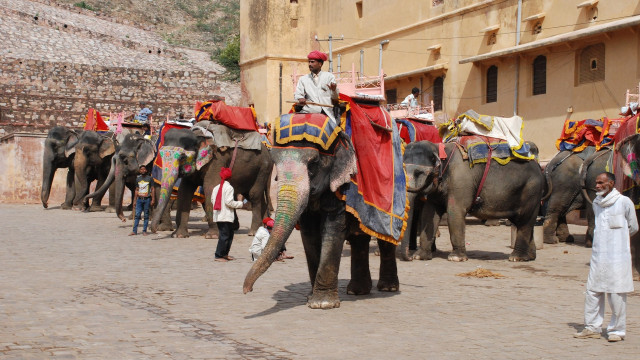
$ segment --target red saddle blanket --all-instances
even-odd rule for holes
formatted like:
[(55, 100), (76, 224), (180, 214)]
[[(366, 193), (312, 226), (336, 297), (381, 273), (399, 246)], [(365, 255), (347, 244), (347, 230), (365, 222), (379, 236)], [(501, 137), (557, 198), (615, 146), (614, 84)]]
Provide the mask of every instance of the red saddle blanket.
[(103, 131), (109, 131), (109, 128), (102, 118), (100, 114), (96, 109), (90, 108), (85, 118), (85, 123), (84, 130)]
[[(621, 193), (633, 199), (637, 199), (640, 192), (633, 179), (626, 175), (623, 169), (624, 163), (622, 160), (622, 155), (619, 151), (620, 145), (626, 137), (632, 136), (638, 133), (638, 123), (640, 118), (640, 114), (638, 114), (629, 118), (620, 125), (614, 137), (615, 149), (613, 156), (613, 172), (616, 178), (615, 185), (616, 189)], [(635, 153), (631, 152), (626, 160), (629, 165), (630, 169), (633, 173), (632, 176), (639, 177), (640, 165)], [(636, 208), (638, 209), (640, 204), (636, 204)]]
[(240, 107), (230, 106), (222, 101), (210, 100), (211, 101), (200, 102), (196, 102), (194, 109), (194, 114), (197, 121), (208, 120), (213, 121), (217, 121), (231, 128), (239, 130), (249, 130), (258, 131), (255, 110), (250, 107)]

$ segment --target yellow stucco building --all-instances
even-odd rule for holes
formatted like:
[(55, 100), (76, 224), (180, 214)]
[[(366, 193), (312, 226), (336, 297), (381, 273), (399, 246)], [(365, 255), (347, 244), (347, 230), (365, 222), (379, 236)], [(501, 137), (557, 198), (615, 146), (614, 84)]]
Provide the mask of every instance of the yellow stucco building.
[[(619, 108), (625, 104), (625, 91), (630, 89), (635, 92), (640, 76), (640, 1), (633, 0), (314, 0), (241, 0), (240, 17), (242, 86), (245, 103), (254, 103), (260, 122), (270, 121), (290, 108), (293, 95), (292, 74), (307, 74), (306, 54), (312, 50), (330, 51), (328, 39), (330, 34), (333, 72), (351, 70), (352, 66), (366, 75), (377, 75), (381, 64), (385, 78), (385, 93), (389, 103), (400, 102), (415, 86), (422, 90), (421, 99), (423, 103), (434, 101), (437, 120), (442, 121), (470, 109), (489, 115), (510, 116), (516, 113), (525, 119), (524, 137), (539, 144), (542, 159), (550, 159), (556, 152), (554, 144), (561, 131), (565, 119), (618, 117)], [(327, 61), (322, 70), (329, 70), (330, 65)]]

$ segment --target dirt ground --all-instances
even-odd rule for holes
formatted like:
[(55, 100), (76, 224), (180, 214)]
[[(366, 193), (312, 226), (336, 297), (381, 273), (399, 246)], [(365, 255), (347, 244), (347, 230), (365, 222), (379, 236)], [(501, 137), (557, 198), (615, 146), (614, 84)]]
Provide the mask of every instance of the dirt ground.
[[(129, 237), (132, 222), (122, 223), (113, 214), (64, 211), (55, 206), (47, 210), (37, 205), (0, 205), (0, 359), (241, 359), (246, 358), (275, 359), (413, 358), (458, 359), (576, 359), (602, 358), (637, 359), (640, 352), (640, 297), (636, 291), (628, 296), (627, 340), (610, 344), (604, 339), (576, 340), (572, 336), (583, 324), (583, 296), (591, 250), (582, 247), (584, 227), (571, 225), (571, 230), (578, 235), (576, 244), (545, 245), (534, 262), (508, 263), (510, 230), (507, 226), (486, 227), (476, 223), (467, 227), (467, 247), (470, 260), (460, 264), (445, 260), (450, 246), (446, 225), (440, 228), (442, 235), (436, 242), (441, 251), (432, 261), (399, 262), (400, 292), (384, 294), (375, 290), (379, 263), (373, 241), (370, 257), (374, 289), (368, 296), (350, 296), (345, 293), (349, 277), (349, 246), (345, 245), (339, 278), (340, 308), (326, 311), (309, 309), (305, 303), (310, 287), (299, 233), (294, 231), (286, 246), (295, 259), (276, 263), (258, 280), (252, 293), (242, 295), (242, 282), (251, 264), (248, 248), (252, 239), (246, 235), (250, 212), (240, 211), (241, 228), (236, 235), (230, 254), (238, 259), (224, 264), (212, 261), (216, 242), (199, 235), (205, 228), (200, 210), (192, 211), (189, 239), (174, 239), (165, 234)], [(464, 277), (457, 274), (490, 272), (504, 277)]]

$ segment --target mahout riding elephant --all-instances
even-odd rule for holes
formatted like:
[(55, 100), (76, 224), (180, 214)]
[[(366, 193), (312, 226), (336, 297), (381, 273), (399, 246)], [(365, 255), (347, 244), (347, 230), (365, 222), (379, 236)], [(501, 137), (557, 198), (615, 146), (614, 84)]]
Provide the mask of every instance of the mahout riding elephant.
[(221, 182), (219, 174), (222, 167), (230, 167), (233, 157), (232, 177), (228, 180), (237, 194), (242, 194), (252, 205), (252, 222), (249, 235), (255, 234), (267, 213), (267, 184), (269, 183), (273, 167), (273, 162), (265, 145), (258, 141), (257, 150), (244, 149), (239, 146), (235, 150), (231, 147), (217, 145), (213, 135), (208, 131), (214, 128), (218, 136), (224, 135), (231, 139), (238, 139), (247, 137), (247, 131), (234, 130), (222, 125), (202, 121), (191, 129), (171, 129), (165, 134), (164, 143), (158, 154), (162, 159), (162, 179), (157, 209), (152, 218), (151, 231), (157, 231), (160, 217), (168, 204), (172, 189), (178, 178), (181, 178), (177, 200), (176, 229), (173, 235), (182, 238), (189, 237), (187, 228), (193, 195), (199, 185), (204, 187), (205, 207), (209, 228), (204, 238), (217, 238), (217, 227), (212, 218), (213, 205), (211, 199), (213, 188)]
[[(115, 151), (116, 142), (111, 137), (109, 133), (103, 135), (91, 130), (82, 132), (75, 143), (68, 142), (64, 153), (68, 156), (75, 153), (73, 163), (75, 175), (74, 179), (75, 195), (73, 202), (73, 209), (78, 210), (84, 210), (88, 209), (88, 200), (83, 200), (88, 193), (90, 184), (93, 180), (97, 180), (96, 188), (100, 188), (108, 176), (111, 165), (111, 159)], [(89, 211), (102, 211), (100, 204), (103, 196), (96, 196), (93, 200)], [(114, 191), (110, 191), (109, 202), (109, 207), (114, 207), (115, 199), (115, 195)]]
[[(127, 221), (123, 213), (123, 197), (126, 186), (131, 192), (131, 197), (133, 200), (136, 184), (135, 179), (139, 173), (140, 166), (144, 165), (150, 170), (156, 155), (155, 145), (153, 140), (144, 138), (144, 136), (136, 133), (129, 133), (123, 137), (122, 141), (116, 147), (116, 152), (112, 159), (110, 171), (104, 183), (100, 188), (85, 197), (87, 199), (103, 195), (111, 186), (115, 181), (115, 209), (116, 215), (123, 221)], [(171, 222), (169, 211), (165, 211), (161, 221), (159, 230), (171, 230)], [(154, 191), (159, 192), (159, 186), (154, 186)]]
[(66, 183), (66, 193), (65, 200), (61, 205), (61, 209), (71, 209), (75, 195), (73, 162), (74, 154), (65, 152), (68, 144), (76, 144), (78, 137), (78, 132), (62, 126), (56, 126), (49, 130), (47, 137), (44, 144), (43, 163), (43, 176), (41, 192), (41, 200), (44, 208), (48, 208), (48, 201), (52, 185), (56, 170), (60, 168), (68, 168)]
[[(621, 141), (616, 140), (615, 151), (619, 153), (618, 159), (621, 163), (621, 173), (615, 172), (616, 180), (620, 177), (628, 177), (632, 179), (635, 186), (629, 189), (617, 189), (622, 193), (630, 197), (634, 204), (640, 203), (640, 167), (637, 160), (640, 155), (640, 134), (636, 134), (626, 138)], [(583, 189), (583, 195), (590, 203), (596, 198), (595, 189), (595, 178), (603, 172), (607, 171), (611, 172), (611, 168), (607, 166), (607, 162), (610, 166), (612, 162), (611, 158), (613, 150), (609, 149), (602, 151), (599, 157), (597, 152), (586, 159), (580, 173), (580, 179)], [(640, 280), (640, 235), (637, 233), (630, 238), (630, 245), (632, 260), (633, 276), (635, 280)], [(585, 245), (591, 247), (593, 240), (593, 234), (595, 226), (595, 217), (591, 204), (587, 205), (587, 214), (588, 226)], [(636, 206), (636, 215), (640, 220), (640, 209)]]
[(426, 198), (422, 211), (422, 235), (419, 249), (414, 255), (415, 259), (428, 260), (433, 258), (432, 248), (436, 231), (442, 215), (446, 212), (448, 216), (448, 225), (453, 249), (447, 259), (451, 261), (467, 261), (465, 242), (465, 218), (467, 213), (480, 219), (509, 219), (517, 228), (517, 236), (514, 249), (509, 258), (510, 261), (527, 261), (536, 259), (536, 249), (533, 239), (533, 229), (545, 187), (545, 180), (537, 161), (521, 161), (514, 159), (504, 165), (494, 164), (490, 166), (478, 200), (474, 201), (485, 167), (477, 164), (470, 168), (469, 160), (462, 157), (455, 143), (448, 143), (443, 146), (448, 158), (440, 161), (438, 145), (425, 141), (408, 144), (403, 158), (407, 175), (407, 185), (410, 196)]
[[(252, 291), (255, 281), (266, 271), (276, 258), (280, 249), (289, 237), (295, 227), (298, 223), (305, 251), (312, 290), (307, 303), (309, 307), (326, 309), (340, 307), (338, 292), (338, 273), (344, 241), (348, 240), (351, 246), (351, 279), (347, 287), (347, 293), (358, 295), (370, 293), (372, 282), (369, 267), (369, 244), (371, 236), (362, 232), (359, 227), (359, 220), (346, 210), (345, 200), (338, 199), (335, 192), (345, 184), (349, 183), (351, 178), (357, 171), (355, 150), (350, 139), (345, 132), (340, 132), (331, 149), (327, 152), (322, 151), (319, 145), (305, 140), (290, 142), (287, 147), (271, 149), (271, 155), (275, 162), (278, 173), (278, 193), (275, 223), (270, 239), (261, 256), (253, 264), (245, 279), (243, 289), (245, 293)], [(380, 272), (377, 288), (381, 291), (398, 291), (399, 285), (395, 255), (396, 245), (386, 241), (378, 240), (380, 251)]]

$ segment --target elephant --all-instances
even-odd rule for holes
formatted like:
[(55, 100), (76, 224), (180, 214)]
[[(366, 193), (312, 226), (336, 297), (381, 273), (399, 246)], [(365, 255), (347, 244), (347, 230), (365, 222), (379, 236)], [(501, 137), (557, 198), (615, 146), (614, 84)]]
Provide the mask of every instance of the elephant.
[[(544, 236), (544, 243), (553, 244), (560, 242), (573, 242), (574, 238), (569, 232), (565, 216), (571, 211), (579, 209), (585, 209), (587, 204), (581, 190), (580, 171), (587, 158), (595, 153), (600, 160), (595, 163), (589, 162), (589, 166), (593, 166), (603, 172), (607, 156), (602, 158), (602, 154), (609, 154), (610, 150), (606, 147), (595, 152), (595, 147), (593, 151), (584, 151), (580, 153), (575, 153), (571, 151), (561, 151), (547, 164), (544, 173), (552, 188), (548, 199), (545, 204), (546, 210), (543, 228)], [(591, 180), (595, 185), (595, 175)]]
[[(469, 161), (461, 156), (455, 143), (444, 144), (447, 160), (440, 161), (438, 145), (427, 141), (423, 141), (410, 144), (406, 147), (404, 158), (407, 176), (407, 185), (410, 201), (415, 201), (416, 197), (425, 198), (421, 221), (421, 237), (420, 248), (414, 255), (414, 259), (429, 260), (433, 257), (433, 245), (437, 228), (443, 213), (447, 213), (450, 238), (453, 249), (447, 259), (451, 261), (468, 261), (465, 244), (465, 218), (467, 213), (480, 219), (508, 218), (517, 228), (517, 236), (514, 250), (509, 257), (509, 261), (528, 261), (536, 259), (536, 249), (533, 239), (533, 229), (545, 187), (545, 179), (537, 161), (521, 161), (514, 159), (504, 165), (493, 164), (489, 170), (478, 199), (474, 199), (486, 166), (470, 166)], [(408, 245), (400, 244), (404, 249)]]
[[(357, 295), (368, 294), (373, 286), (369, 269), (369, 243), (372, 237), (359, 229), (359, 221), (350, 213), (346, 211), (346, 203), (334, 193), (350, 180), (357, 170), (355, 150), (349, 137), (342, 130), (328, 152), (323, 152), (319, 145), (306, 140), (293, 141), (284, 148), (271, 148), (271, 155), (276, 165), (278, 178), (278, 195), (274, 226), (269, 240), (262, 254), (253, 264), (245, 279), (243, 287), (244, 293), (252, 291), (254, 283), (266, 271), (276, 258), (281, 247), (287, 240), (296, 225), (299, 225), (306, 256), (312, 291), (308, 298), (307, 305), (314, 309), (327, 309), (340, 307), (340, 300), (338, 294), (338, 273), (344, 241), (348, 240), (351, 246), (351, 279), (347, 287), (347, 293)], [(378, 240), (380, 251), (380, 273), (377, 288), (381, 291), (398, 291), (399, 285), (395, 255), (396, 245), (386, 241)]]
[[(626, 191), (618, 190), (631, 198), (635, 205), (640, 202), (640, 192), (637, 190), (640, 185), (640, 175), (638, 171), (638, 165), (635, 159), (640, 152), (640, 134), (635, 134), (624, 139), (615, 145), (616, 151), (620, 153), (619, 159), (622, 161), (622, 173), (615, 173), (615, 177), (626, 176), (632, 179), (636, 186)], [(600, 174), (608, 170), (607, 163), (610, 163), (613, 150), (608, 149), (601, 152), (599, 157), (597, 152), (585, 160), (585, 163), (580, 172), (580, 179), (582, 186), (583, 196), (591, 203), (596, 198), (595, 189), (595, 178)], [(632, 259), (632, 266), (633, 276), (635, 280), (640, 280), (640, 234), (638, 232), (630, 238), (630, 247)], [(593, 244), (593, 235), (595, 227), (595, 217), (592, 206), (590, 204), (587, 208), (587, 215), (588, 225), (585, 245), (589, 247)], [(636, 217), (640, 219), (640, 209), (636, 207)]]
[(56, 126), (49, 130), (47, 137), (44, 144), (43, 163), (43, 176), (41, 192), (41, 200), (44, 208), (48, 208), (48, 202), (52, 184), (56, 170), (60, 168), (68, 168), (66, 183), (66, 195), (65, 200), (61, 205), (61, 209), (71, 209), (75, 195), (74, 180), (74, 170), (73, 166), (74, 154), (72, 153), (67, 154), (65, 150), (68, 144), (76, 144), (79, 135), (76, 131), (60, 126)]
[[(123, 197), (126, 186), (132, 192), (132, 200), (136, 185), (135, 181), (136, 177), (139, 173), (140, 166), (145, 165), (150, 170), (156, 155), (156, 151), (154, 141), (145, 139), (144, 136), (137, 133), (129, 133), (123, 137), (122, 141), (117, 145), (115, 154), (111, 160), (112, 164), (108, 175), (105, 181), (100, 188), (85, 197), (85, 200), (103, 195), (115, 181), (115, 211), (117, 216), (124, 222), (126, 219), (123, 213)], [(171, 221), (169, 211), (165, 211), (163, 215), (159, 230), (171, 230)], [(159, 186), (155, 186), (154, 191), (159, 192)]]
[[(215, 145), (212, 134), (208, 133), (209, 123), (203, 121), (192, 129), (171, 129), (165, 134), (163, 147), (159, 151), (158, 156), (162, 156), (163, 172), (157, 210), (152, 217), (151, 232), (157, 231), (161, 215), (169, 203), (171, 191), (177, 179), (181, 178), (178, 194), (176, 218), (176, 229), (173, 235), (181, 239), (190, 236), (187, 229), (192, 197), (198, 186), (203, 185), (205, 198), (205, 210), (209, 229), (205, 234), (205, 238), (217, 238), (217, 229), (212, 216), (213, 206), (211, 199), (213, 188), (220, 183), (219, 171), (223, 167), (229, 167), (234, 157), (235, 161), (232, 171), (232, 177), (228, 180), (237, 194), (243, 194), (252, 206), (252, 223), (248, 234), (252, 236), (259, 228), (267, 212), (267, 192), (273, 166), (273, 162), (265, 145), (260, 143), (260, 150), (243, 149), (239, 145), (235, 150), (229, 147), (223, 147)], [(230, 139), (244, 137), (247, 132), (234, 130), (218, 124)]]
[[(65, 151), (66, 156), (74, 155), (73, 165), (75, 174), (74, 180), (75, 194), (73, 202), (73, 209), (78, 210), (84, 210), (88, 209), (88, 202), (83, 199), (88, 193), (90, 184), (93, 180), (97, 180), (97, 188), (100, 188), (107, 178), (111, 165), (111, 159), (115, 151), (116, 142), (110, 136), (100, 134), (94, 131), (84, 131), (78, 138), (76, 142), (68, 142)], [(100, 204), (103, 196), (96, 196), (91, 204), (90, 211), (102, 211)], [(115, 201), (115, 196), (114, 191), (110, 191), (109, 202), (109, 207), (113, 209)]]

